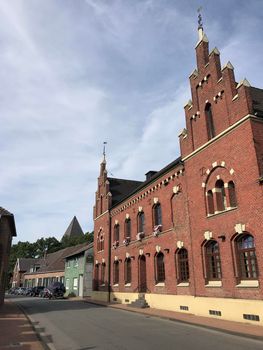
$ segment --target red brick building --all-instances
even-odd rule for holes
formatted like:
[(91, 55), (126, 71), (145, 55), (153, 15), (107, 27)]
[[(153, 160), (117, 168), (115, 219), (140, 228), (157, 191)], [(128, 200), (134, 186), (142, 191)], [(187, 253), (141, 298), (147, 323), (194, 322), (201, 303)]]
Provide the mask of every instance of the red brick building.
[(232, 320), (263, 324), (263, 234), (263, 90), (252, 87), (246, 79), (239, 83), (235, 83), (234, 68), (230, 62), (221, 68), (220, 54), (217, 48), (209, 52), (208, 41), (203, 29), (199, 27), (199, 40), (196, 46), (197, 67), (190, 76), (192, 98), (185, 106), (186, 127), (179, 136), (181, 156), (158, 172), (147, 172), (145, 182), (108, 178), (105, 158), (101, 164), (94, 214), (94, 298), (119, 301), (129, 303), (135, 300), (142, 294), (149, 306)]

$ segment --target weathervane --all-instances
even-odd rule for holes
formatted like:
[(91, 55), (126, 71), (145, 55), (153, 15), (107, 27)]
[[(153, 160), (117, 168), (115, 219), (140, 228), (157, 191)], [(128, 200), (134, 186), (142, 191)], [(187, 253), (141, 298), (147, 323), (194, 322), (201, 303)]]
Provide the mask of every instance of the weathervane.
[(103, 158), (105, 162), (106, 150), (106, 146), (107, 142), (104, 141), (103, 144)]
[(198, 29), (203, 29), (203, 24), (201, 12), (202, 8), (201, 6), (197, 9), (198, 15)]

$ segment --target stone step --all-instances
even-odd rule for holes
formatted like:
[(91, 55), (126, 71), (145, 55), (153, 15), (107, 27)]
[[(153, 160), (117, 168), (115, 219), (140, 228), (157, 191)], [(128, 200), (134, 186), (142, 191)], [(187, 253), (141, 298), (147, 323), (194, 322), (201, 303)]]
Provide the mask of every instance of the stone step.
[(128, 305), (128, 306), (138, 308), (149, 308), (149, 306), (145, 299), (144, 298), (140, 298), (139, 296), (139, 298), (129, 304)]

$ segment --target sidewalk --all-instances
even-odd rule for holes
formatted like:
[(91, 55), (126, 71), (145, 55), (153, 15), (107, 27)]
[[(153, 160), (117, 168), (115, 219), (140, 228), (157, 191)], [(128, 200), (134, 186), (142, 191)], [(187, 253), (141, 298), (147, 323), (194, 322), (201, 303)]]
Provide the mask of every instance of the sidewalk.
[(3, 350), (11, 349), (14, 350), (43, 350), (44, 348), (41, 343), (38, 339), (36, 334), (33, 329), (31, 324), (27, 318), (21, 310), (12, 301), (5, 299), (4, 305), (0, 309), (0, 349)]
[(210, 317), (206, 317), (198, 316), (188, 313), (183, 313), (151, 308), (142, 309), (136, 308), (131, 307), (126, 304), (109, 303), (97, 301), (88, 298), (83, 299), (86, 302), (113, 308), (124, 310), (129, 312), (133, 312), (142, 314), (154, 317), (159, 317), (165, 319), (203, 327), (235, 335), (256, 339), (263, 341), (263, 327), (246, 323), (242, 323), (224, 320)]

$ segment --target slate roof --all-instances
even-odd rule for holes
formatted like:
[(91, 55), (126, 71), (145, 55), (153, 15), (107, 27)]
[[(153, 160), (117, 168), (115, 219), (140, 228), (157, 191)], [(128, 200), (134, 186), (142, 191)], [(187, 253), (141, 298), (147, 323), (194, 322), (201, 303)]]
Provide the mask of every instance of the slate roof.
[(2, 207), (0, 207), (0, 220), (2, 216), (5, 217), (7, 217), (10, 223), (11, 227), (11, 232), (12, 236), (16, 236), (17, 235), (16, 230), (15, 222), (14, 217), (14, 215), (7, 210)]
[(30, 258), (18, 258), (18, 267), (20, 272), (22, 272), (29, 271), (31, 267), (33, 267), (40, 264), (42, 259)]
[(63, 237), (67, 236), (69, 237), (73, 237), (81, 235), (84, 235), (83, 231), (75, 215), (72, 220), (64, 234)]
[(85, 242), (85, 245), (81, 247), (77, 250), (73, 252), (66, 256), (64, 257), (66, 258), (81, 254), (81, 253), (85, 252), (85, 251), (93, 248), (93, 242), (87, 245)]
[[(112, 178), (107, 178), (109, 179), (111, 185), (111, 180), (114, 184), (113, 180), (120, 181), (120, 185), (115, 187), (118, 191), (114, 192), (113, 193), (110, 186), (110, 191), (112, 194), (112, 203), (112, 207), (116, 206), (121, 202), (142, 189), (170, 170), (171, 169), (178, 165), (183, 164), (181, 158), (182, 157), (179, 157), (173, 161), (159, 171), (157, 172), (147, 180), (143, 182), (127, 180), (116, 179)], [(133, 183), (134, 185), (127, 188), (125, 188), (126, 185), (124, 181), (127, 181)], [(115, 189), (114, 186), (113, 189)]]
[(254, 112), (257, 112), (259, 116), (263, 116), (263, 89), (255, 88), (256, 87), (251, 87), (250, 89), (253, 102), (253, 106)]
[(123, 179), (112, 178), (108, 178), (108, 180), (110, 184), (110, 191), (112, 195), (112, 204), (113, 206), (118, 203), (122, 201), (128, 194), (132, 192), (142, 184), (142, 182), (140, 181), (127, 180)]
[(31, 272), (27, 272), (26, 275), (32, 275), (42, 273), (53, 272), (64, 271), (65, 267), (65, 260), (64, 262), (65, 257), (71, 254), (72, 254), (85, 246), (87, 246), (87, 242), (76, 246), (68, 247), (53, 253), (47, 254), (46, 258), (42, 259), (41, 260), (40, 268), (35, 272), (29, 273)]

